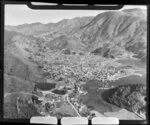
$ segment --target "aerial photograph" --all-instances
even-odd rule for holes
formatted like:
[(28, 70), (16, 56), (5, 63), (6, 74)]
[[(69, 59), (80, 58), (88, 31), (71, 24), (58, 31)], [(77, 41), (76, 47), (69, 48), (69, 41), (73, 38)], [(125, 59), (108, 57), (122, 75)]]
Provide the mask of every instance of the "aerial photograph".
[(3, 104), (4, 114), (4, 118), (9, 119), (29, 119), (35, 116), (48, 116), (60, 118), (65, 117), (85, 117), (89, 118), (98, 117), (116, 117), (120, 120), (146, 120), (147, 92), (147, 6), (133, 6), (125, 5), (122, 9), (116, 10), (34, 10), (25, 5), (6, 4), (5, 7), (4, 23), (5, 21), (4, 32), (4, 100)]

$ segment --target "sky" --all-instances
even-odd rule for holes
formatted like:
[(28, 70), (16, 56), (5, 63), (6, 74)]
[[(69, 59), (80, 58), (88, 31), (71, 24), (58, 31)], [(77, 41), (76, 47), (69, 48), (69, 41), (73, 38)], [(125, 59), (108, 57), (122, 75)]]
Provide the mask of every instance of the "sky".
[[(38, 22), (44, 23), (57, 22), (63, 19), (69, 19), (77, 17), (88, 16), (95, 16), (100, 13), (105, 12), (102, 10), (37, 10), (31, 9), (26, 5), (12, 5), (8, 4), (6, 5), (5, 6), (5, 25), (18, 25), (28, 23), (28, 24)], [(124, 9), (137, 8), (146, 9), (146, 6), (125, 6), (120, 10)]]

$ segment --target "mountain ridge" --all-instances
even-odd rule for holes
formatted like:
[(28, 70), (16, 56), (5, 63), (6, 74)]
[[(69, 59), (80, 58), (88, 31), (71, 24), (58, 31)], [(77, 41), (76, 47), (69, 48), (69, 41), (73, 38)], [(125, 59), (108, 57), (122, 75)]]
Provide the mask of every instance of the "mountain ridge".
[[(127, 9), (120, 11), (108, 11), (101, 13), (94, 17), (77, 17), (70, 19), (64, 19), (55, 23), (51, 23), (43, 24), (39, 22), (36, 23), (19, 25), (15, 27), (11, 28), (6, 26), (4, 30), (8, 30), (18, 32), (27, 35), (33, 36), (38, 38), (42, 38), (44, 42), (44, 44), (50, 48), (56, 48), (56, 50), (70, 49), (80, 51), (88, 52), (92, 52), (92, 53), (99, 48), (104, 47), (107, 43), (107, 51), (110, 51), (108, 54), (111, 53), (111, 49), (112, 46), (116, 46), (117, 48), (122, 49), (122, 52), (131, 53), (136, 56), (141, 58), (145, 58), (146, 50), (146, 33), (147, 27), (146, 22), (147, 24), (146, 18), (142, 18), (143, 14), (144, 16), (143, 10), (136, 8), (132, 9)], [(66, 39), (61, 39), (61, 38), (65, 38)], [(118, 55), (114, 55), (112, 56), (116, 56)]]

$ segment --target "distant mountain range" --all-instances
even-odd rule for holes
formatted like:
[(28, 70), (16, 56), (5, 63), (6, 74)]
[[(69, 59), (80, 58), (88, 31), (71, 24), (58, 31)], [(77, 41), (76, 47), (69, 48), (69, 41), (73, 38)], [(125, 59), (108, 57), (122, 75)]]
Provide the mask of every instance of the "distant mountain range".
[[(28, 40), (30, 35), (36, 39), (38, 38), (43, 39), (45, 45), (52, 49), (60, 50), (67, 49), (78, 51), (90, 52), (101, 55), (106, 57), (110, 57), (125, 56), (129, 52), (135, 56), (144, 60), (146, 56), (147, 26), (146, 16), (145, 11), (137, 8), (134, 9), (128, 9), (121, 11), (110, 11), (101, 13), (94, 17), (78, 17), (71, 19), (65, 19), (56, 23), (52, 23), (44, 24), (40, 23), (24, 24), (16, 26), (5, 26), (5, 31), (6, 39), (8, 39), (7, 36), (12, 37), (19, 34), (24, 35)], [(31, 42), (28, 44), (33, 44), (31, 39)], [(18, 38), (22, 40), (22, 37)]]
[[(29, 35), (35, 35), (39, 34), (40, 35), (47, 32), (53, 33), (51, 32), (58, 32), (59, 30), (63, 30), (63, 32), (69, 32), (70, 30), (74, 28), (74, 29), (83, 25), (90, 21), (93, 17), (75, 17), (77, 18), (69, 19), (64, 19), (56, 23), (51, 23), (43, 24), (39, 22), (35, 23), (28, 24), (24, 24), (15, 26), (12, 26), (8, 25), (4, 28), (11, 31), (17, 31), (17, 32)], [(69, 31), (67, 31), (68, 29)]]

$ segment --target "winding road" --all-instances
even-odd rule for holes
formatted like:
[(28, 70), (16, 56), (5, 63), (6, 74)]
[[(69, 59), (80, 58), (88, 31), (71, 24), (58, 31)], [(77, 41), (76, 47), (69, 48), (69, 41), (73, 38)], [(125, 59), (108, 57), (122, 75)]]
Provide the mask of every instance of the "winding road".
[[(33, 95), (39, 98), (41, 98), (41, 97), (35, 94), (27, 92), (14, 92), (10, 93), (5, 93), (4, 98), (6, 98), (6, 97), (11, 95), (14, 94), (19, 94), (17, 93), (29, 95), (33, 96)], [(77, 109), (75, 107), (70, 101), (68, 95), (66, 95), (66, 101), (69, 103), (76, 113), (78, 117), (82, 117), (79, 113)], [(143, 119), (145, 118), (137, 113), (133, 113), (136, 115)], [(45, 101), (44, 99), (43, 101)], [(47, 100), (46, 102), (48, 102)], [(18, 98), (17, 97), (17, 99), (18, 99)]]
[[(9, 93), (5, 93), (4, 98), (6, 98), (6, 97), (11, 95), (14, 94), (23, 94), (39, 97), (37, 98), (41, 98), (41, 97), (35, 94), (27, 92), (13, 92)], [(74, 106), (69, 100), (68, 95), (66, 97), (66, 101), (69, 103), (76, 113), (78, 117), (82, 117), (81, 116), (78, 112), (76, 108)], [(43, 101), (45, 101), (44, 99)], [(46, 102), (48, 102), (47, 100)], [(18, 99), (18, 98), (17, 97), (17, 99)]]

